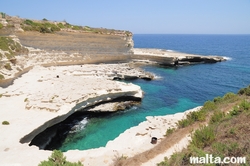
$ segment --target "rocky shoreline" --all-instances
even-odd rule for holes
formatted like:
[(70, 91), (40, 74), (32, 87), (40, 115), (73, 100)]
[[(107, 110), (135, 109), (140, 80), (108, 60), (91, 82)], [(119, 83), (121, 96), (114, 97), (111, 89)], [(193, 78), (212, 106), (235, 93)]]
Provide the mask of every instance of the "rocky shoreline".
[[(143, 92), (139, 86), (129, 83), (120, 82), (115, 80), (120, 80), (141, 79), (150, 80), (154, 79), (154, 74), (145, 72), (136, 66), (141, 65), (152, 65), (177, 66), (201, 63), (212, 63), (224, 61), (226, 58), (214, 56), (204, 56), (179, 53), (156, 49), (133, 49), (133, 45), (132, 36), (120, 36), (88, 34), (76, 32), (62, 32), (55, 34), (46, 34), (42, 35), (34, 32), (24, 32), (9, 36), (17, 46), (18, 44), (27, 51), (25, 54), (19, 54), (9, 60), (6, 51), (0, 50), (3, 54), (0, 65), (0, 102), (1, 108), (0, 117), (0, 121), (8, 121), (10, 125), (0, 125), (1, 134), (0, 141), (0, 148), (1, 164), (26, 165), (37, 165), (40, 161), (44, 160), (50, 155), (51, 151), (41, 150), (39, 151), (37, 146), (29, 146), (33, 139), (41, 132), (63, 121), (75, 113), (80, 111), (87, 112), (111, 112), (125, 109), (135, 104), (143, 98)], [(74, 161), (80, 161), (88, 165), (110, 165), (115, 157), (125, 154), (129, 156), (136, 154), (153, 147), (148, 141), (152, 136), (163, 137), (162, 133), (166, 131), (169, 127), (173, 127), (176, 121), (171, 119), (173, 115), (169, 115), (162, 121), (157, 118), (147, 118), (147, 126), (141, 125), (130, 129), (113, 141), (110, 141), (105, 148), (101, 148), (84, 151), (68, 151), (66, 154), (68, 159)], [(49, 138), (40, 147), (42, 150), (49, 142), (49, 140), (56, 136), (53, 131)], [(54, 43), (50, 45), (47, 40), (53, 37)], [(136, 141), (128, 141), (131, 136), (136, 136)], [(81, 43), (84, 37), (89, 37), (86, 42)], [(183, 112), (176, 120), (185, 117)], [(84, 46), (81, 50), (75, 51), (76, 49)], [(39, 44), (43, 46), (43, 49), (38, 48)], [(165, 125), (158, 125), (161, 121)], [(90, 46), (91, 42), (96, 44)], [(127, 141), (129, 144), (122, 144)], [(96, 161), (97, 156), (100, 160)], [(157, 126), (161, 128), (156, 130)], [(81, 44), (76, 46), (75, 43)], [(116, 99), (120, 99), (117, 103)], [(143, 129), (139, 126), (144, 126)]]
[[(129, 83), (118, 82), (113, 80), (115, 75), (124, 75), (128, 74), (136, 76), (142, 75), (141, 70), (131, 69), (128, 64), (101, 64), (97, 65), (81, 65), (67, 66), (47, 67), (37, 66), (33, 68), (27, 73), (16, 79), (13, 84), (5, 88), (0, 88), (0, 92), (1, 96), (0, 101), (0, 105), (3, 106), (0, 115), (0, 120), (2, 121), (6, 120), (11, 124), (7, 126), (0, 125), (1, 132), (0, 155), (4, 157), (5, 162), (14, 163), (8, 158), (18, 151), (26, 150), (29, 154), (35, 146), (29, 147), (28, 145), (34, 137), (46, 129), (64, 120), (71, 115), (78, 111), (83, 111), (88, 112), (92, 111), (97, 112), (104, 111), (106, 112), (124, 109), (134, 104), (133, 101), (140, 101), (143, 96), (143, 92), (139, 86)], [(105, 109), (95, 109), (93, 106), (106, 103), (112, 103)], [(18, 159), (14, 161), (24, 164), (28, 161), (22, 162)], [(36, 159), (36, 164), (38, 164), (40, 159)], [(113, 101), (119, 99), (118, 103)], [(37, 153), (43, 153), (42, 151), (36, 152)]]
[[(3, 163), (9, 164), (13, 164), (17, 163), (21, 165), (37, 165), (41, 160), (45, 160), (50, 154), (51, 151), (41, 150), (36, 146), (29, 146), (32, 140), (40, 133), (46, 129), (66, 119), (77, 111), (83, 110), (85, 111), (104, 112), (120, 110), (127, 108), (126, 104), (130, 105), (124, 100), (117, 103), (112, 101), (118, 98), (134, 98), (128, 102), (142, 99), (143, 93), (139, 86), (119, 82), (114, 80), (127, 79), (144, 79), (149, 80), (154, 79), (154, 75), (143, 71), (135, 67), (138, 62), (131, 63), (109, 64), (104, 64), (92, 65), (88, 64), (69, 66), (58, 66), (44, 67), (38, 65), (32, 68), (20, 77), (16, 78), (12, 84), (5, 88), (0, 88), (0, 95), (1, 93), (0, 103), (3, 107), (3, 111), (0, 112), (1, 121), (6, 120), (10, 122), (10, 126), (0, 126), (2, 132), (0, 140), (2, 142), (0, 145), (0, 155), (4, 158)], [(132, 155), (153, 147), (148, 141), (153, 135), (161, 138), (160, 134), (154, 129), (154, 135), (151, 134), (146, 137), (142, 130), (137, 128), (136, 132), (145, 137), (139, 139), (140, 141), (144, 140), (147, 145), (138, 144), (138, 146), (130, 147), (120, 146), (124, 140), (120, 140), (120, 135), (113, 143), (109, 142), (105, 148), (98, 148), (98, 154), (101, 159), (100, 161), (102, 165), (108, 165), (112, 163), (115, 156), (125, 154)], [(92, 165), (98, 162), (90, 156), (97, 154), (96, 149), (85, 151), (70, 151), (66, 153), (68, 159), (74, 161), (80, 160), (84, 163)], [(52, 138), (57, 136), (52, 132), (51, 136), (41, 144), (40, 149), (47, 146)], [(33, 153), (39, 154), (29, 160), (25, 160)], [(126, 140), (131, 136), (131, 132), (125, 132)], [(167, 127), (161, 127), (161, 132), (166, 131)], [(14, 161), (11, 156), (18, 156)], [(20, 151), (25, 152), (20, 155)], [(127, 147), (130, 150), (126, 152)], [(105, 105), (99, 105), (100, 103)], [(174, 124), (174, 122), (168, 124)]]

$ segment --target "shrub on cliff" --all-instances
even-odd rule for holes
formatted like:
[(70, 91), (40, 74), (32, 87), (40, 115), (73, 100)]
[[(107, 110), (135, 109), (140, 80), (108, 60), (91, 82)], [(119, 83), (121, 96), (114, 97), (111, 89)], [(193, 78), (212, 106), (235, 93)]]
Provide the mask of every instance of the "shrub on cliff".
[(6, 13), (0, 12), (0, 13), (2, 17), (2, 18), (6, 18)]
[(23, 47), (17, 42), (16, 42), (10, 37), (0, 37), (0, 49), (4, 51), (8, 51), (8, 53), (5, 53), (3, 56), (2, 53), (0, 57), (3, 57), (4, 55), (9, 59), (14, 58), (15, 55), (18, 54), (24, 53), (25, 55), (28, 51), (28, 49)]
[(12, 70), (12, 68), (10, 64), (11, 63), (6, 63), (4, 66), (4, 68), (8, 70)]
[(4, 28), (3, 27), (3, 26), (0, 22), (0, 29)]
[(4, 75), (0, 74), (0, 80), (1, 80), (5, 79)]
[(3, 120), (2, 125), (8, 125), (11, 124), (7, 121), (4, 121)]
[(72, 29), (75, 30), (81, 30), (83, 28), (80, 26), (73, 26)]
[(6, 63), (4, 66), (4, 68), (8, 70), (12, 70), (12, 68), (10, 64), (11, 63)]
[(177, 123), (177, 124), (179, 128), (183, 128), (193, 124), (194, 123), (198, 121), (203, 122), (201, 121), (205, 121), (206, 117), (206, 111), (207, 110), (203, 109), (207, 107), (203, 107), (201, 110), (188, 113), (187, 118), (185, 119), (179, 120)]
[(245, 95), (250, 96), (250, 84), (248, 87), (240, 89), (238, 92), (239, 95)]
[(38, 165), (41, 166), (83, 166), (83, 165), (80, 161), (76, 163), (73, 163), (66, 161), (66, 158), (61, 151), (57, 150), (55, 150), (51, 153), (53, 154), (48, 158), (48, 161), (43, 161)]
[(22, 28), (26, 31), (37, 31), (43, 33), (50, 33), (58, 31), (60, 31), (60, 27), (59, 27), (56, 25), (52, 23), (46, 21), (41, 23), (42, 22), (34, 22), (31, 20), (26, 19), (23, 23), (23, 24)]

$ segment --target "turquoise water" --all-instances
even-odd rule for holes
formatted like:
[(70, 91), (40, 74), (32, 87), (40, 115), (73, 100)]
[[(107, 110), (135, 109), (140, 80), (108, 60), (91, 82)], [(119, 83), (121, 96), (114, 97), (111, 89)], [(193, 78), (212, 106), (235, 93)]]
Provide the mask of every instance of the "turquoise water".
[(221, 96), (228, 92), (237, 92), (240, 88), (250, 84), (250, 35), (134, 35), (135, 48), (159, 48), (183, 52), (205, 55), (219, 55), (229, 57), (229, 61), (213, 64), (204, 64), (174, 68), (170, 68), (152, 67), (148, 66), (144, 68), (147, 71), (154, 73), (159, 79), (152, 81), (136, 80), (131, 82), (141, 86), (145, 94), (143, 99), (141, 105), (137, 106), (125, 111), (96, 117), (90, 117), (84, 119), (83, 128), (77, 132), (69, 133), (59, 150), (66, 151), (72, 149), (78, 149), (82, 150), (86, 149), (102, 147), (110, 140), (112, 140), (127, 129), (144, 121), (146, 116), (150, 116), (171, 114), (184, 111), (203, 104), (206, 100), (210, 100), (217, 96)]

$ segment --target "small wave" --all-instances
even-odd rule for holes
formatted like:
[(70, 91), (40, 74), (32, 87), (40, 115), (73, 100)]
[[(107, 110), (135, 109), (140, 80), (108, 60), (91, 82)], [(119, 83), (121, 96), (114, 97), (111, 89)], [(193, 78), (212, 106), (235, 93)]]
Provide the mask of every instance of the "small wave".
[(228, 61), (233, 59), (230, 57), (222, 57)]
[(138, 107), (136, 106), (132, 106), (131, 109), (134, 110), (138, 109)]
[(175, 52), (177, 51), (171, 50), (166, 50), (169, 52)]
[(164, 77), (158, 75), (153, 74), (155, 80), (160, 80)]
[(78, 122), (80, 123), (78, 123), (72, 127), (70, 132), (68, 133), (73, 133), (78, 132), (84, 129), (86, 125), (88, 122), (87, 117), (86, 117), (82, 120)]

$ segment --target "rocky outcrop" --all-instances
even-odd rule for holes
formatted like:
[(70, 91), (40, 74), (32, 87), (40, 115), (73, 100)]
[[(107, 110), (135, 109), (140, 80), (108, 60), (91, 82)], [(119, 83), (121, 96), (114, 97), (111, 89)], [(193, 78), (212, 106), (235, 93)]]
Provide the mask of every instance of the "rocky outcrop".
[[(96, 65), (85, 65), (72, 66), (50, 67), (46, 68), (42, 67), (35, 67), (20, 78), (16, 80), (14, 84), (5, 89), (0, 87), (1, 102), (9, 101), (13, 98), (17, 97), (21, 97), (20, 103), (24, 104), (24, 108), (19, 108), (26, 110), (22, 114), (17, 116), (18, 117), (13, 116), (12, 119), (16, 118), (20, 119), (20, 124), (28, 122), (31, 126), (27, 126), (26, 130), (22, 130), (23, 138), (19, 141), (22, 143), (30, 142), (37, 134), (50, 127), (64, 120), (77, 111), (84, 111), (85, 108), (90, 107), (104, 103), (113, 102), (116, 98), (120, 101), (128, 101), (128, 97), (132, 101), (140, 101), (143, 96), (142, 90), (139, 86), (129, 83), (129, 84), (112, 80), (109, 74), (114, 68), (119, 73), (119, 68), (123, 65), (99, 65), (98, 70)], [(30, 118), (30, 114), (36, 114), (39, 116), (39, 120)], [(87, 110), (91, 112), (96, 110)], [(28, 132), (31, 127), (33, 129)], [(121, 67), (120, 70), (124, 70)]]
[(183, 53), (170, 51), (165, 50), (161, 49), (148, 49), (144, 48), (144, 49), (139, 48), (135, 48), (131, 51), (133, 51), (132, 59), (137, 60), (144, 60), (152, 61), (158, 64), (166, 66), (172, 66), (187, 65), (201, 63), (212, 63), (221, 62), (226, 60), (226, 58), (219, 56), (206, 56), (190, 54)]
[[(101, 94), (96, 94), (93, 98), (91, 95), (86, 98), (79, 99), (76, 103), (76, 104), (71, 110), (66, 112), (67, 113), (60, 114), (54, 118), (45, 122), (45, 123), (32, 131), (31, 132), (20, 139), (20, 143), (28, 143), (37, 135), (46, 129), (65, 120), (68, 117), (74, 113), (88, 107), (96, 105), (100, 104), (99, 103), (111, 101), (118, 98), (125, 97), (132, 97), (136, 99), (134, 100), (140, 100), (142, 97), (142, 92), (139, 86), (129, 85), (128, 88), (121, 89), (116, 92), (108, 92)], [(100, 110), (91, 110), (93, 111), (100, 112)], [(117, 108), (116, 110), (121, 110)], [(125, 105), (121, 106), (124, 107), (124, 106)]]

